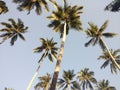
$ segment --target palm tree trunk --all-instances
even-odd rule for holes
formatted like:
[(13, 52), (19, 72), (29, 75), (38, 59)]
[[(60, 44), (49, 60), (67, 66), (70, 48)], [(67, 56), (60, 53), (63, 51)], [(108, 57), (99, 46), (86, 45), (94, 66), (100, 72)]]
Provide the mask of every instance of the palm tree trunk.
[(102, 38), (101, 36), (100, 38), (101, 40), (104, 45), (105, 45), (106, 49), (108, 52), (112, 60), (118, 69), (120, 70), (120, 65), (118, 64), (113, 56), (110, 51), (107, 45)]
[(28, 85), (26, 90), (30, 90), (32, 84), (36, 77), (37, 77), (40, 67), (42, 64), (46, 55), (47, 51), (46, 51), (44, 55), (37, 68), (31, 80)]
[(66, 38), (66, 21), (64, 24), (64, 30), (62, 39), (61, 44), (61, 45), (58, 57), (56, 65), (53, 76), (52, 81), (50, 88), (50, 90), (55, 90), (56, 88), (57, 81), (60, 69), (60, 65), (62, 60), (62, 57), (64, 49), (64, 45)]
[(71, 90), (70, 83), (68, 86), (68, 90)]

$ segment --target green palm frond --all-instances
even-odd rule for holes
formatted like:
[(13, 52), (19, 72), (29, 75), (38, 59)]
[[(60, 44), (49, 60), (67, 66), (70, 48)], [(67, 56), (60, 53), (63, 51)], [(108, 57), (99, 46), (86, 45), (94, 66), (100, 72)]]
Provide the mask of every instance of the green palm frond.
[(7, 40), (7, 39), (11, 38), (11, 42), (10, 40), (11, 45), (14, 45), (14, 42), (17, 40), (18, 36), (23, 40), (25, 40), (25, 38), (22, 34), (26, 32), (27, 32), (28, 27), (25, 27), (24, 24), (21, 19), (18, 19), (18, 22), (16, 22), (11, 18), (7, 20), (11, 23), (1, 22), (1, 24), (6, 28), (1, 29), (0, 32), (4, 33), (0, 35), (0, 38), (3, 38), (1, 42), (0, 43), (1, 44)]
[(99, 32), (101, 33), (107, 28), (109, 20), (106, 20), (102, 26), (100, 27)]
[(113, 33), (105, 32), (107, 33), (103, 33), (102, 35), (107, 38), (111, 38), (117, 35), (117, 33)]

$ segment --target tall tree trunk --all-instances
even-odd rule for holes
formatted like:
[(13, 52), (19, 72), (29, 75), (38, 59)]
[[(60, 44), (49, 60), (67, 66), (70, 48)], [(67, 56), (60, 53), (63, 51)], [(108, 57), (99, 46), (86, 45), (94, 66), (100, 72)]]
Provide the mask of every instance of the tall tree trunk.
[(50, 86), (50, 90), (55, 90), (56, 88), (57, 81), (60, 69), (60, 65), (62, 60), (62, 57), (64, 49), (64, 45), (66, 38), (66, 21), (64, 24), (64, 30), (62, 39), (61, 44), (61, 45), (58, 57), (56, 65), (53, 76), (51, 85)]
[(70, 83), (68, 86), (68, 90), (71, 90)]
[(100, 38), (103, 44), (105, 45), (106, 49), (108, 52), (113, 62), (120, 71), (120, 65), (118, 64), (113, 56), (110, 51), (107, 45), (102, 38), (103, 37)]
[(38, 66), (31, 80), (28, 85), (26, 90), (30, 90), (31, 86), (33, 82), (37, 76), (40, 68), (43, 62), (46, 55), (47, 51), (46, 51), (41, 61), (40, 61)]

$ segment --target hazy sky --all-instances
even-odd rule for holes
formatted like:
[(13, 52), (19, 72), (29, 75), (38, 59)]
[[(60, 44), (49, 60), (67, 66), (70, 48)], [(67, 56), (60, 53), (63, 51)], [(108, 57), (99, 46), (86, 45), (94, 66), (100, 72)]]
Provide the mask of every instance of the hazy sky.
[[(16, 9), (17, 5), (13, 3), (10, 2), (13, 0), (5, 0), (9, 8), (9, 12), (0, 16), (0, 22), (5, 21), (5, 22), (10, 18), (14, 18), (16, 21), (19, 17), (23, 21), (25, 25), (29, 27), (28, 32), (23, 35), (27, 38), (25, 42), (20, 39), (16, 41), (14, 46), (10, 46), (10, 40), (8, 40), (0, 46), (0, 90), (4, 90), (4, 87), (10, 87), (15, 89), (16, 90), (26, 90), (26, 87), (31, 79), (38, 65), (37, 61), (38, 61), (41, 56), (41, 54), (36, 54), (32, 53), (33, 48), (37, 47), (37, 46), (41, 45), (39, 39), (40, 38), (51, 38), (53, 37), (56, 42), (60, 43), (61, 41), (59, 37), (59, 34), (57, 33), (52, 32), (52, 28), (48, 28), (47, 26), (50, 21), (46, 19), (46, 16), (50, 15), (52, 13), (43, 12), (41, 16), (36, 15), (36, 14), (32, 9), (31, 14), (27, 15), (27, 12), (20, 12)], [(74, 69), (76, 73), (77, 72), (86, 67), (95, 72), (95, 78), (98, 80), (107, 79), (110, 81), (110, 85), (116, 86), (117, 90), (120, 90), (120, 72), (116, 75), (112, 75), (110, 71), (110, 68), (108, 67), (104, 69), (100, 69), (100, 67), (103, 63), (103, 60), (99, 61), (97, 59), (99, 55), (101, 55), (102, 51), (98, 45), (94, 47), (93, 46), (85, 47), (84, 48), (84, 43), (88, 41), (88, 40), (84, 34), (80, 32), (76, 32), (72, 30), (71, 31), (67, 37), (65, 45), (64, 55), (63, 56), (63, 60), (61, 66), (60, 74), (61, 74), (63, 70)], [(81, 15), (81, 19), (83, 24), (83, 29), (87, 29), (88, 26), (88, 22), (92, 22), (96, 24), (100, 27), (106, 20), (110, 21), (108, 26), (106, 32), (108, 31), (113, 32), (120, 33), (120, 12), (112, 13), (114, 12), (104, 11), (104, 7), (112, 1), (113, 0), (68, 0), (70, 5), (75, 5), (75, 4), (84, 6), (83, 12), (85, 12)], [(40, 76), (46, 74), (46, 72), (53, 73), (54, 68), (56, 63), (52, 63), (46, 58), (41, 68), (38, 76)], [(120, 48), (120, 36), (118, 36), (112, 39), (110, 39), (104, 38), (109, 47), (115, 50), (119, 48)], [(34, 90), (34, 85), (38, 82), (38, 78), (36, 78), (33, 85), (31, 90)], [(60, 0), (59, 0), (59, 4), (62, 4)], [(1, 24), (0, 28), (2, 28)], [(52, 5), (49, 6), (52, 7)]]

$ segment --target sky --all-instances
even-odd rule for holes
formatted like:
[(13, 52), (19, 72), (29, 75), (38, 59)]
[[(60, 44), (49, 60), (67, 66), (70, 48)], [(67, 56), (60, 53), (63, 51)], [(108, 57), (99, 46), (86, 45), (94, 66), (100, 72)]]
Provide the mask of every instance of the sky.
[[(29, 27), (28, 32), (24, 35), (26, 39), (26, 41), (21, 41), (23, 40), (19, 39), (16, 41), (14, 46), (10, 46), (10, 40), (8, 40), (2, 44), (0, 46), (0, 90), (4, 90), (5, 87), (14, 88), (12, 89), (19, 90), (26, 90), (26, 88), (34, 73), (38, 65), (38, 63), (37, 63), (41, 56), (41, 54), (33, 53), (32, 50), (38, 46), (42, 45), (41, 44), (39, 40), (41, 38), (54, 38), (54, 41), (58, 42), (58, 48), (60, 45), (61, 39), (59, 38), (59, 34), (52, 31), (52, 28), (48, 28), (47, 25), (51, 22), (45, 18), (50, 15), (51, 15), (51, 12), (44, 12), (44, 10), (40, 17), (32, 10), (30, 14), (28, 16), (26, 11), (22, 12), (20, 12), (16, 9), (17, 5), (13, 3), (10, 2), (13, 0), (4, 0), (9, 8), (9, 12), (5, 14), (0, 15), (0, 22), (9, 22), (7, 21), (10, 17), (16, 20), (19, 18), (23, 21), (25, 25)], [(95, 72), (95, 77), (98, 81), (104, 79), (109, 80), (111, 85), (115, 86), (118, 90), (120, 90), (120, 73), (114, 75), (110, 73), (110, 68), (108, 67), (104, 69), (100, 69), (100, 67), (103, 63), (105, 61), (101, 60), (97, 60), (98, 56), (101, 55), (102, 52), (99, 46), (99, 45), (94, 46), (84, 47), (84, 44), (89, 40), (84, 33), (71, 30), (68, 36), (67, 37), (65, 44), (65, 48), (63, 56), (63, 60), (61, 64), (60, 74), (59, 76), (60, 78), (63, 71), (63, 70), (74, 69), (76, 73), (85, 68), (90, 68), (90, 70)], [(75, 4), (84, 6), (83, 10), (83, 14), (81, 16), (81, 20), (83, 25), (83, 29), (87, 29), (88, 27), (88, 22), (92, 22), (96, 24), (99, 28), (106, 20), (109, 20), (109, 23), (106, 32), (115, 32), (119, 34), (120, 34), (120, 12), (112, 13), (114, 12), (104, 11), (104, 7), (109, 4), (112, 0), (67, 0), (70, 5), (75, 5)], [(38, 77), (44, 75), (48, 72), (49, 73), (53, 73), (55, 65), (55, 62), (52, 63), (46, 58), (41, 68), (40, 69)], [(104, 39), (108, 46), (114, 50), (120, 48), (120, 37), (119, 35), (111, 39), (105, 38)], [(38, 82), (38, 78), (36, 78), (32, 86), (31, 90), (34, 90), (34, 85)], [(52, 6), (49, 2), (50, 11), (53, 11)], [(62, 4), (61, 0), (57, 0), (60, 5)], [(0, 29), (3, 28), (0, 24)]]

